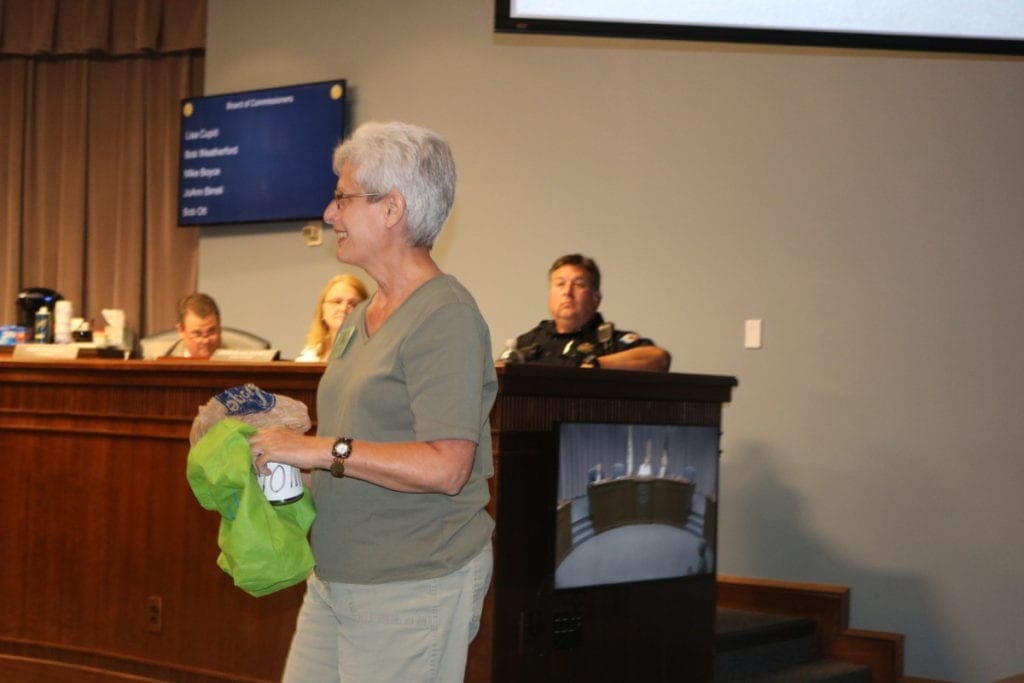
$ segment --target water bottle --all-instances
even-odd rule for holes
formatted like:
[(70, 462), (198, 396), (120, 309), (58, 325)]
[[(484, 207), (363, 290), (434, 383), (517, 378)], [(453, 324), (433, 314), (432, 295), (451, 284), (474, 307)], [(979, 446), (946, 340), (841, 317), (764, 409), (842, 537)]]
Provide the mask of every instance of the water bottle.
[(34, 335), (33, 339), (35, 343), (50, 343), (52, 340), (52, 321), (51, 314), (47, 306), (43, 305), (35, 314), (34, 329)]
[(505, 348), (499, 358), (499, 362), (506, 364), (512, 364), (523, 363), (525, 359), (522, 353), (517, 347), (515, 338), (508, 338), (505, 343)]

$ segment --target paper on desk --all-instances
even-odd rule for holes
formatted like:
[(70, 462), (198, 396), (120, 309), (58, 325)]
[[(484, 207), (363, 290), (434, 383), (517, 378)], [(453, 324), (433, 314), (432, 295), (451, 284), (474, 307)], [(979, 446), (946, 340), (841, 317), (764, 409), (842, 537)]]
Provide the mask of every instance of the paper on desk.
[(105, 333), (106, 345), (110, 346), (123, 347), (124, 343), (124, 336), (125, 314), (122, 309), (102, 309), (101, 313), (106, 325)]

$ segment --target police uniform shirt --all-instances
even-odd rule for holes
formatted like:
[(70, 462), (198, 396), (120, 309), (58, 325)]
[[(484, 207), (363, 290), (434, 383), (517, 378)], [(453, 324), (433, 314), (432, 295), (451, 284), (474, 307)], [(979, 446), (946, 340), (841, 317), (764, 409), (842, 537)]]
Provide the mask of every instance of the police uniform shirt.
[(598, 313), (578, 331), (569, 333), (558, 333), (553, 320), (545, 320), (528, 332), (518, 337), (516, 341), (517, 348), (524, 357), (525, 362), (539, 364), (577, 367), (587, 359), (638, 347), (655, 345), (652, 340), (641, 337), (636, 332), (614, 329), (608, 342), (603, 344), (599, 338), (599, 329), (604, 323), (603, 317)]

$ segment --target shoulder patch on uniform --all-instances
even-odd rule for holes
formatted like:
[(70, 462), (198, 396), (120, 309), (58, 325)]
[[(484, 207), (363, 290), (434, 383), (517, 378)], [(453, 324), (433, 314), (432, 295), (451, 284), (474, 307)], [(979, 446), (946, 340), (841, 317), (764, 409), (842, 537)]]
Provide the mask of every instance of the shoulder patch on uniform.
[(632, 344), (636, 342), (640, 339), (639, 335), (633, 332), (629, 332), (620, 337), (619, 343), (627, 346)]

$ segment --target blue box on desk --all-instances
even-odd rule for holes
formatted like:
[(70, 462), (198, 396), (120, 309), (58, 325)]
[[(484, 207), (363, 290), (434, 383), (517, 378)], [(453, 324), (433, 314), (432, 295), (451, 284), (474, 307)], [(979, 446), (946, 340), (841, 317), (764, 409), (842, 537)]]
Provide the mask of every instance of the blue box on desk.
[(29, 339), (29, 330), (25, 327), (9, 325), (2, 325), (0, 328), (0, 345), (13, 345), (21, 343), (26, 343)]

